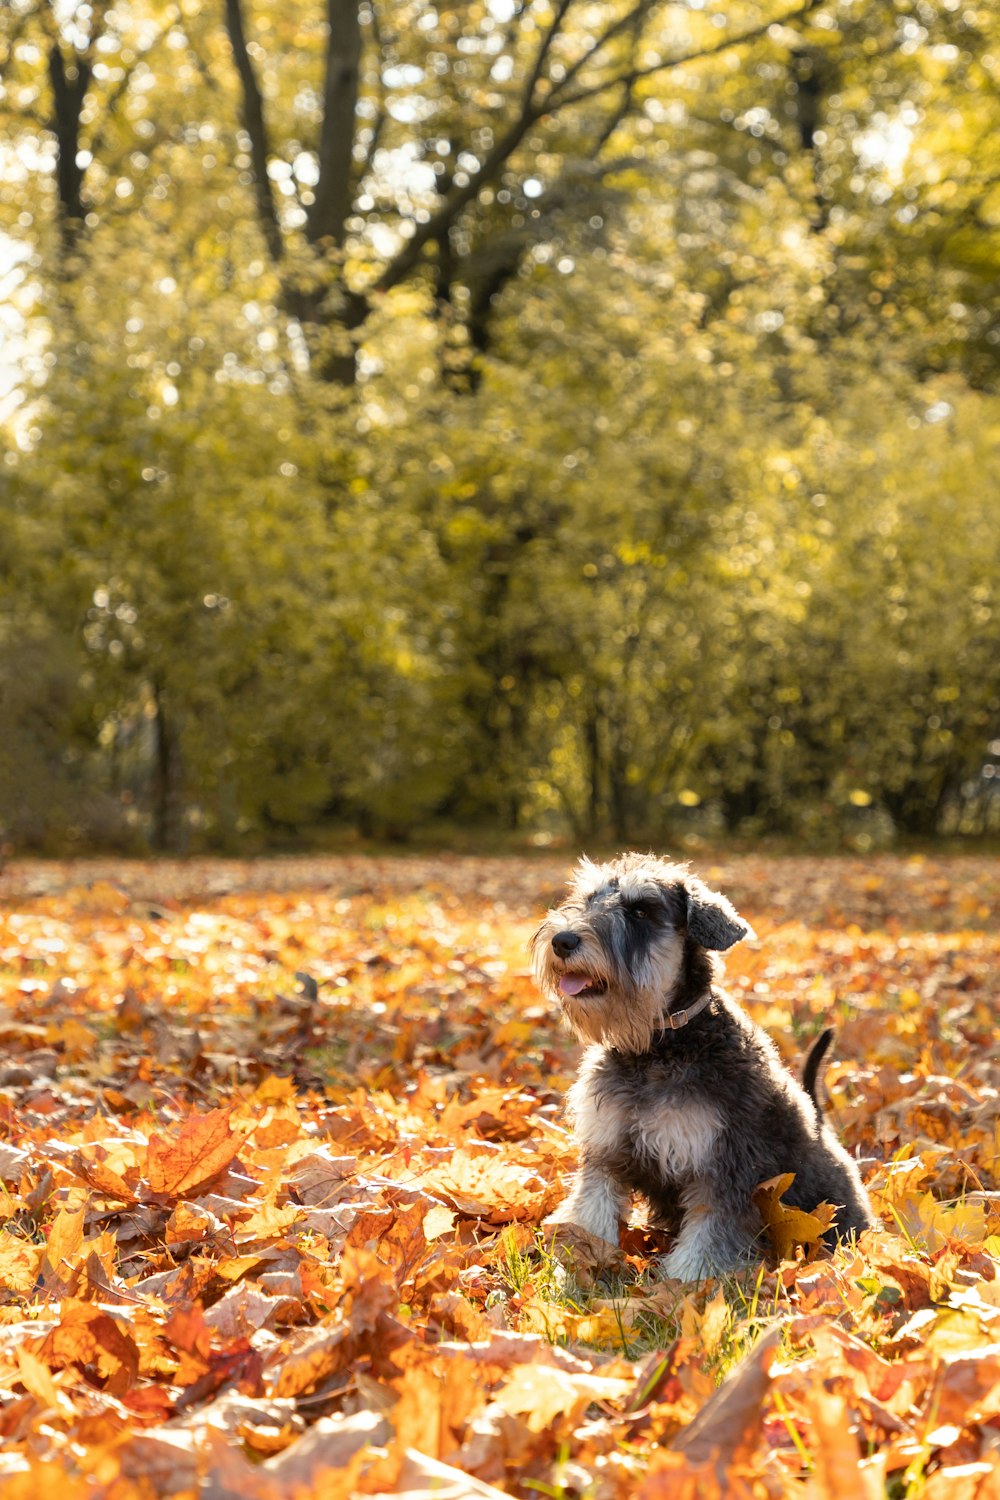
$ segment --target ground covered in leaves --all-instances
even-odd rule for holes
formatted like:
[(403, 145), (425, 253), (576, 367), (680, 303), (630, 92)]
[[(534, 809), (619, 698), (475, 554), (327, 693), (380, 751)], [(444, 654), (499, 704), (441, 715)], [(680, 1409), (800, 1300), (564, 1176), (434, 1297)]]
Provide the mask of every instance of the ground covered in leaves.
[(525, 949), (534, 921), (562, 888), (568, 861), (327, 858), (260, 863), (13, 865), (0, 875), (0, 1485), (4, 1500), (211, 1496), (257, 1500), (387, 1494), (635, 1497), (905, 1497), (994, 1500), (1000, 1490), (1000, 1056), (997, 1038), (1000, 863), (983, 859), (731, 860), (698, 871), (733, 898), (760, 936), (731, 955), (727, 982), (795, 1063), (822, 1026), (837, 1025), (836, 1057), (826, 1079), (834, 1118), (858, 1155), (884, 1227), (831, 1257), (810, 1241), (809, 1216), (782, 1214), (779, 1184), (767, 1194), (771, 1255), (746, 1274), (695, 1288), (657, 1278), (652, 1261), (665, 1247), (635, 1224), (617, 1249), (580, 1240), (554, 1256), (538, 1226), (562, 1196), (575, 1161), (562, 1110), (576, 1049), (531, 985)]

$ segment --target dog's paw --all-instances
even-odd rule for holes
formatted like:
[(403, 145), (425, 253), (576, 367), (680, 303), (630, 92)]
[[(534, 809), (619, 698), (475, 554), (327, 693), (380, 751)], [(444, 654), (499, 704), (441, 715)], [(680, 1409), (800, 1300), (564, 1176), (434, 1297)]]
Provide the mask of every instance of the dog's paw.
[(658, 1268), (661, 1275), (667, 1278), (688, 1282), (701, 1281), (743, 1271), (751, 1264), (753, 1257), (751, 1248), (734, 1254), (731, 1247), (717, 1247), (715, 1254), (703, 1245), (677, 1243), (672, 1250), (658, 1261)]
[(554, 1227), (560, 1231), (565, 1229), (581, 1233), (589, 1237), (617, 1246), (619, 1234), (619, 1220), (606, 1206), (578, 1201), (570, 1197), (543, 1221), (543, 1228)]
[(699, 1253), (693, 1252), (687, 1247), (677, 1246), (659, 1260), (658, 1267), (662, 1276), (669, 1279), (684, 1281), (701, 1281), (718, 1274), (716, 1268)]

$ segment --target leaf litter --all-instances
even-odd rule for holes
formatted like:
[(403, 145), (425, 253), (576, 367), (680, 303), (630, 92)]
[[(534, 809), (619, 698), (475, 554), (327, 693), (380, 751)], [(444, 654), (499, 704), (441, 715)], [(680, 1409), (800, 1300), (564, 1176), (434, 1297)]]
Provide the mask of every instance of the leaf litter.
[(354, 858), (247, 862), (13, 864), (0, 874), (0, 1480), (5, 1500), (243, 1495), (248, 1500), (392, 1494), (653, 1497), (916, 1496), (993, 1500), (1000, 1492), (1000, 1074), (995, 981), (1000, 955), (1000, 868), (990, 859), (732, 859), (702, 872), (732, 895), (762, 937), (731, 958), (727, 981), (795, 1066), (827, 1023), (838, 1029), (826, 1082), (833, 1118), (862, 1166), (883, 1227), (831, 1255), (821, 1248), (826, 1209), (807, 1215), (784, 1204), (781, 1177), (757, 1190), (770, 1240), (759, 1266), (700, 1287), (660, 1279), (655, 1265), (668, 1243), (636, 1218), (617, 1245), (543, 1227), (575, 1165), (562, 1102), (576, 1062), (574, 1046), (532, 988), (526, 939), (566, 876), (562, 859)]

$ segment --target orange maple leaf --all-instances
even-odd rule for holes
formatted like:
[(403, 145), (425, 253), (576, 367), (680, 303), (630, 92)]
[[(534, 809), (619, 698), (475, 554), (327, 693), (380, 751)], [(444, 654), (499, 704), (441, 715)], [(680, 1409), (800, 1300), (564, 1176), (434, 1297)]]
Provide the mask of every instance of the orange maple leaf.
[(177, 1139), (173, 1141), (154, 1134), (149, 1139), (147, 1162), (147, 1180), (152, 1193), (170, 1198), (178, 1198), (207, 1183), (227, 1168), (239, 1150), (243, 1138), (230, 1129), (231, 1108), (212, 1111), (204, 1115), (191, 1115), (184, 1123)]

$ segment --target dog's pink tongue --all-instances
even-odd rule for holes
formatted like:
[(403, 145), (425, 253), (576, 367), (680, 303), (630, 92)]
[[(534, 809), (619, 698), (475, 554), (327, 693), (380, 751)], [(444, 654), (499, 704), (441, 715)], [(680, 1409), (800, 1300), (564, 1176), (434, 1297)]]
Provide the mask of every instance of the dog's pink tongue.
[(590, 982), (588, 976), (574, 975), (563, 975), (559, 981), (559, 989), (561, 993), (574, 997), (587, 987)]

